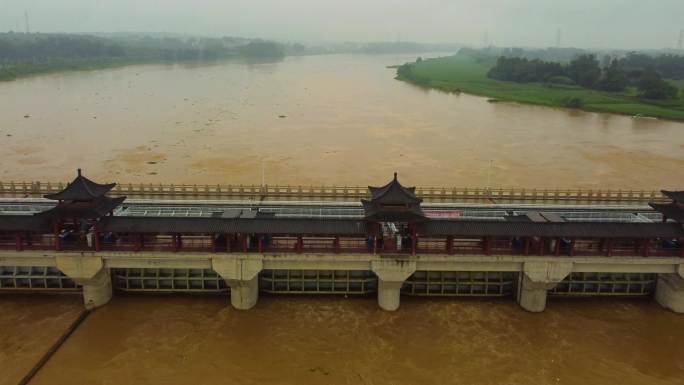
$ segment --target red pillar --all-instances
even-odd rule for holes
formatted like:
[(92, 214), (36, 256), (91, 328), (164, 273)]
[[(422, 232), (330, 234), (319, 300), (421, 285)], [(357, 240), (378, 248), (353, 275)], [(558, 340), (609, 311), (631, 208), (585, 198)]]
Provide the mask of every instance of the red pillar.
[(650, 243), (650, 239), (644, 239), (642, 243), (642, 253), (643, 257), (648, 257), (649, 253)]
[(229, 253), (231, 252), (231, 244), (233, 240), (234, 236), (230, 234), (225, 234), (226, 242), (226, 252)]
[(483, 246), (485, 255), (491, 255), (491, 240), (489, 236), (485, 236), (483, 239)]
[(180, 248), (177, 235), (175, 234), (173, 234), (172, 237), (172, 248), (174, 252), (177, 252), (179, 249)]
[(556, 242), (555, 246), (554, 253), (555, 256), (559, 256), (560, 254), (561, 238), (556, 238)]
[(569, 255), (571, 256), (575, 256), (575, 244), (576, 240), (573, 238), (572, 237), (570, 244), (569, 251)]
[(302, 253), (303, 251), (303, 237), (302, 235), (298, 235), (297, 238), (297, 244), (296, 249), (297, 253)]
[(340, 236), (335, 236), (334, 241), (334, 245), (335, 253), (339, 254), (341, 250), (340, 241)]
[(448, 254), (452, 254), (454, 253), (453, 244), (453, 236), (447, 236), (446, 241), (446, 250)]
[(93, 234), (94, 239), (94, 243), (95, 251), (99, 252), (100, 250), (101, 252), (101, 248), (100, 233), (98, 229), (96, 228)]
[(216, 253), (217, 249), (216, 240), (216, 234), (211, 234), (211, 249), (212, 253)]
[(545, 239), (544, 237), (540, 237), (538, 251), (539, 256), (544, 255), (545, 249)]
[(16, 234), (15, 237), (16, 249), (17, 251), (21, 251), (23, 250), (22, 243), (22, 238), (21, 234)]
[(248, 251), (248, 236), (247, 234), (243, 234), (241, 235), (242, 239), (242, 248), (245, 253)]
[(134, 247), (134, 251), (137, 252), (141, 251), (143, 247), (143, 234), (137, 234), (135, 240)]
[(529, 254), (530, 245), (530, 241), (529, 237), (524, 237), (524, 249), (523, 254), (526, 256), (530, 255)]
[(55, 250), (57, 251), (61, 251), (61, 241), (59, 236), (60, 232), (60, 226), (58, 221), (54, 221), (56, 222), (53, 222), (53, 230), (55, 238)]
[(612, 238), (608, 238), (607, 240), (606, 238), (606, 256), (610, 257), (612, 256), (613, 246), (613, 240)]

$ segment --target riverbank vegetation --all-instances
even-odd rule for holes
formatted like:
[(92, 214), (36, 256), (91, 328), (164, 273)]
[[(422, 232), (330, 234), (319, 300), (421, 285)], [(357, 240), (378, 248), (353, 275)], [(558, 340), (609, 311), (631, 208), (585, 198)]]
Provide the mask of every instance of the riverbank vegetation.
[[(538, 59), (516, 58), (496, 58), (478, 55), (465, 51), (455, 56), (419, 61), (402, 65), (397, 70), (397, 79), (450, 92), (465, 92), (497, 99), (555, 107), (577, 108), (590, 111), (649, 116), (684, 121), (684, 104), (681, 97), (684, 92), (684, 81), (665, 80), (659, 71), (657, 63), (667, 63), (669, 77), (679, 73), (676, 65), (672, 67), (671, 62), (677, 63), (681, 58), (644, 58), (640, 55), (627, 55), (623, 59), (609, 60), (607, 66), (601, 67), (592, 55), (581, 55), (567, 63), (542, 61)], [(649, 61), (650, 65), (635, 64)]]
[(1, 33), (0, 38), (0, 80), (11, 80), (20, 77), (43, 73), (70, 70), (86, 70), (106, 68), (142, 63), (181, 62), (242, 58), (259, 60), (283, 58), (288, 50), (296, 51), (300, 46), (287, 46), (267, 41), (228, 37), (220, 38), (189, 37), (166, 35), (144, 35), (118, 34), (102, 36), (67, 34), (47, 34)]

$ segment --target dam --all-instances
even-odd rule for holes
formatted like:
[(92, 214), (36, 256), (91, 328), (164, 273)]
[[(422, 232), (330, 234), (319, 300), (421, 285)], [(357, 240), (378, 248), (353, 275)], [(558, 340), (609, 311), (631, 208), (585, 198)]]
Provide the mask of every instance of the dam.
[(82, 292), (85, 308), (105, 306), (116, 293), (222, 293), (236, 309), (248, 310), (257, 304), (259, 295), (319, 295), (376, 296), (379, 307), (388, 311), (398, 310), (402, 297), (508, 297), (529, 312), (543, 312), (548, 297), (647, 296), (674, 312), (684, 312), (684, 193), (664, 190), (662, 194), (625, 194), (623, 205), (618, 194), (594, 194), (612, 204), (570, 205), (556, 192), (554, 204), (518, 202), (524, 194), (505, 204), (492, 203), (491, 196), (481, 196), (469, 203), (424, 201), (415, 188), (402, 186), (397, 176), (381, 187), (370, 187), (365, 195), (355, 191), (345, 193), (361, 202), (328, 200), (295, 202), (256, 200), (190, 200), (130, 199), (115, 196), (115, 184), (97, 184), (79, 173), (73, 181), (37, 199), (30, 189), (21, 196), (4, 198), (0, 204), (0, 292)]

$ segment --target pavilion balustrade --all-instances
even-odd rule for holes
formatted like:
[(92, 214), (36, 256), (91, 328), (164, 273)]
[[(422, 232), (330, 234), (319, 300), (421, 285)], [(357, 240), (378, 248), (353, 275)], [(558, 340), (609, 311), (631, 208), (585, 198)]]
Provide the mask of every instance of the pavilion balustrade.
[(270, 252), (297, 252), (298, 238), (295, 236), (275, 236), (271, 238), (265, 238), (265, 251)]
[(416, 252), (423, 254), (445, 254), (447, 251), (447, 245), (448, 239), (446, 238), (418, 237), (416, 245)]
[[(119, 251), (138, 252), (189, 252), (306, 253), (360, 253), (468, 255), (516, 255), (543, 256), (664, 257), (684, 257), (683, 239), (587, 238), (460, 236), (417, 236), (414, 250), (410, 237), (403, 238), (399, 249), (395, 237), (374, 241), (374, 237), (356, 236), (271, 235), (265, 234), (170, 234), (106, 233), (100, 234), (64, 233), (59, 236), (51, 233), (26, 233), (0, 232), (0, 250)], [(395, 242), (389, 248), (386, 242)]]
[(335, 237), (302, 237), (302, 252), (307, 253), (317, 253), (324, 252), (331, 253), (335, 251)]
[(342, 236), (339, 240), (339, 248), (340, 252), (351, 253), (372, 253), (373, 248), (372, 245), (372, 241), (370, 241), (365, 237), (346, 237), (342, 238)]
[(468, 237), (469, 238), (453, 237), (453, 254), (482, 254), (484, 244), (482, 236), (478, 238)]
[(0, 233), (0, 249), (3, 250), (16, 250), (17, 248), (17, 234), (7, 233)]

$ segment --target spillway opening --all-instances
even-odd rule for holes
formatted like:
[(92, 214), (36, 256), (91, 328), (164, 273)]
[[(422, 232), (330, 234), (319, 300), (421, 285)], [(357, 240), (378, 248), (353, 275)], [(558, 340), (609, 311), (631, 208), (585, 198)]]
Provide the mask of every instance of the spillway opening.
[(502, 297), (513, 296), (517, 287), (518, 272), (466, 272), (444, 271), (417, 271), (407, 279), (402, 288), (402, 294), (417, 296), (459, 296), (482, 297)]
[(214, 271), (210, 269), (182, 269), (127, 268), (123, 269), (113, 269), (113, 285), (116, 290), (126, 292), (176, 292), (180, 293), (195, 292), (201, 293), (202, 292), (214, 293), (219, 292), (228, 292), (230, 289), (222, 278)]
[(650, 296), (655, 292), (657, 275), (649, 273), (596, 273), (576, 272), (571, 274), (562, 281), (553, 289), (549, 291), (549, 296), (570, 297), (597, 296)]
[(66, 276), (59, 270), (55, 267), (45, 266), (0, 266), (0, 290), (7, 291), (19, 290), (34, 291), (77, 291), (82, 289), (75, 282)]
[(371, 271), (335, 270), (263, 270), (260, 274), (260, 290), (267, 293), (290, 294), (330, 294), (363, 295), (377, 292), (377, 276)]

